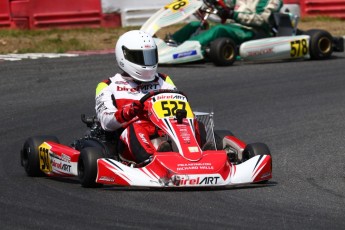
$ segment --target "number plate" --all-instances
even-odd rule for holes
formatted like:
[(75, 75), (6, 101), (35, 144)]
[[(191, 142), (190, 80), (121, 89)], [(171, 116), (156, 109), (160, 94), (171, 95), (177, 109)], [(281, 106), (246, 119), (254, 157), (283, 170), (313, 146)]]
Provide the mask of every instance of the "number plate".
[(181, 9), (182, 8), (186, 7), (189, 3), (189, 1), (187, 0), (178, 0), (176, 1), (175, 1), (171, 3), (166, 5), (165, 8), (167, 9), (171, 9), (173, 11), (177, 11)]
[(290, 55), (292, 58), (296, 58), (304, 56), (308, 54), (308, 43), (306, 39), (300, 39), (292, 41), (290, 43), (291, 50), (290, 48)]
[(179, 99), (179, 96), (171, 95), (166, 96), (159, 96), (154, 98), (156, 99), (153, 105), (153, 109), (158, 118), (173, 117), (175, 116), (178, 109), (182, 109), (187, 111), (187, 118), (193, 118), (194, 116), (191, 109), (189, 104), (185, 97), (181, 96)]
[(51, 162), (50, 157), (50, 153), (49, 153), (51, 148), (52, 147), (45, 143), (44, 143), (39, 146), (39, 151), (40, 165), (40, 169), (45, 172), (51, 172), (52, 170)]

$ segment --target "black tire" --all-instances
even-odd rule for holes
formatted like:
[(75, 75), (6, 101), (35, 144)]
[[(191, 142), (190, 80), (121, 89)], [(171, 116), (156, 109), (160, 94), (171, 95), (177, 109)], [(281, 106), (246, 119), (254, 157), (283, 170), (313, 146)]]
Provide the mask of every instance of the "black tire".
[(99, 158), (103, 158), (104, 156), (101, 149), (93, 147), (88, 147), (81, 150), (78, 162), (78, 177), (80, 182), (83, 187), (90, 188), (95, 188), (103, 186), (101, 185), (103, 184), (96, 183), (97, 171), (97, 161)]
[(242, 156), (242, 160), (243, 162), (255, 156), (260, 155), (271, 155), (270, 151), (267, 145), (263, 143), (250, 143), (252, 144), (247, 144), (243, 152)]
[(326, 59), (330, 58), (333, 52), (333, 39), (332, 35), (328, 32), (323, 30), (317, 30), (313, 29), (315, 30), (309, 30), (305, 32), (305, 34), (310, 36), (309, 49), (310, 58), (313, 60), (319, 60)]
[[(243, 162), (255, 156), (260, 155), (271, 155), (270, 151), (267, 145), (263, 143), (254, 143), (250, 144), (247, 144), (243, 152), (242, 158), (242, 162)], [(256, 183), (258, 184), (264, 184), (268, 182), (268, 180), (264, 180), (262, 181)], [(272, 169), (272, 164), (271, 167)]]
[(212, 62), (217, 66), (230, 66), (235, 62), (237, 55), (237, 48), (236, 44), (232, 39), (228, 38), (218, 38), (210, 43), (210, 50), (209, 55)]
[(214, 133), (216, 145), (216, 149), (218, 150), (222, 150), (223, 148), (223, 140), (225, 136), (234, 136), (234, 135), (231, 131), (227, 130), (215, 130)]
[(28, 138), (24, 143), (23, 147), (21, 151), (21, 164), (24, 168), (28, 176), (34, 177), (38, 177), (46, 175), (40, 170), (39, 151), (39, 147), (43, 142), (48, 141), (59, 143), (59, 141), (57, 137), (53, 136), (47, 136), (49, 135), (45, 136), (36, 136)]

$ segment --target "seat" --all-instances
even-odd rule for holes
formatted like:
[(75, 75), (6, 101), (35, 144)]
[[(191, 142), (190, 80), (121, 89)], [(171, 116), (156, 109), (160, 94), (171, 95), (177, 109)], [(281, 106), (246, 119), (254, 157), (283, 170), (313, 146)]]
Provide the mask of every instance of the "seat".
[(289, 14), (283, 13), (274, 13), (273, 16), (273, 23), (274, 25), (272, 29), (275, 34), (275, 36), (290, 36), (295, 35), (295, 29), (293, 25)]

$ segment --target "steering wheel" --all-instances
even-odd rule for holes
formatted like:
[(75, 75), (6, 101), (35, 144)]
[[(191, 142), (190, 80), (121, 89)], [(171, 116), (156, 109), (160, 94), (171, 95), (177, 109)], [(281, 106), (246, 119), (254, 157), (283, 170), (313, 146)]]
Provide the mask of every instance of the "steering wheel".
[[(182, 91), (167, 89), (157, 89), (159, 90), (154, 90), (149, 92), (142, 97), (139, 101), (143, 106), (144, 104), (147, 100), (153, 96), (164, 93), (173, 93), (180, 94), (186, 97), (186, 96)], [(122, 128), (126, 128), (127, 127), (132, 123), (138, 120), (140, 118), (136, 117), (130, 121), (126, 123), (126, 124), (122, 126)]]
[(164, 93), (174, 93), (181, 94), (186, 97), (186, 96), (182, 91), (167, 89), (157, 89), (159, 90), (154, 90), (149, 92), (146, 94), (139, 100), (142, 105), (146, 102), (146, 100), (153, 96)]

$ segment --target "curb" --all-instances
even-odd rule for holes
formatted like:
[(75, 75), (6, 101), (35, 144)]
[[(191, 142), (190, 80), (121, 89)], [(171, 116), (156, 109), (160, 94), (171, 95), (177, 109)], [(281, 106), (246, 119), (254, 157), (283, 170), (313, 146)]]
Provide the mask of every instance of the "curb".
[(0, 55), (0, 61), (18, 61), (24, 59), (33, 59), (46, 58), (50, 58), (69, 57), (75, 57), (79, 55), (75, 54), (65, 54), (47, 53), (28, 53), (26, 54), (12, 54)]
[(85, 51), (70, 51), (66, 53), (68, 54), (75, 54), (81, 56), (96, 55), (109, 54), (114, 53), (114, 49), (109, 49), (105, 50), (101, 50)]
[(69, 57), (85, 56), (94, 55), (110, 54), (115, 52), (112, 48), (111, 50), (105, 50), (85, 51), (72, 51), (65, 53), (61, 54), (51, 53), (37, 53), (17, 54), (10, 54), (0, 55), (0, 61), (17, 61), (25, 59), (30, 59), (49, 58)]

